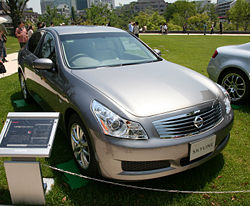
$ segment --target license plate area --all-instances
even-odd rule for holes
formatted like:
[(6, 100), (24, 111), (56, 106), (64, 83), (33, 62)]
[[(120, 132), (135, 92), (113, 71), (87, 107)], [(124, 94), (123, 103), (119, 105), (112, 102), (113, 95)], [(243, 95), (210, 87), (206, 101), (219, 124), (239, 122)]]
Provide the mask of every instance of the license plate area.
[(214, 135), (207, 138), (203, 139), (199, 141), (193, 142), (190, 143), (190, 158), (189, 160), (191, 161), (209, 153), (214, 151), (215, 149), (216, 135)]

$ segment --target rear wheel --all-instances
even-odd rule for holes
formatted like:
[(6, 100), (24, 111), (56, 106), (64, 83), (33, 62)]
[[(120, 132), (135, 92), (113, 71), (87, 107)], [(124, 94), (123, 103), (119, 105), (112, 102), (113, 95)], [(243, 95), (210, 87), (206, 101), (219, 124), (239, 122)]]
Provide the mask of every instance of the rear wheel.
[(68, 131), (70, 139), (72, 150), (75, 158), (78, 164), (78, 165), (83, 172), (84, 173), (93, 176), (97, 176), (98, 174), (98, 166), (97, 162), (95, 158), (95, 154), (92, 147), (89, 137), (85, 128), (84, 127), (82, 122), (78, 115), (75, 114), (70, 117), (70, 119), (68, 127)]
[(249, 96), (249, 81), (244, 73), (236, 69), (232, 69), (232, 70), (225, 72), (221, 77), (219, 83), (220, 84), (226, 89), (229, 94), (231, 98), (232, 103), (241, 103), (245, 101)]

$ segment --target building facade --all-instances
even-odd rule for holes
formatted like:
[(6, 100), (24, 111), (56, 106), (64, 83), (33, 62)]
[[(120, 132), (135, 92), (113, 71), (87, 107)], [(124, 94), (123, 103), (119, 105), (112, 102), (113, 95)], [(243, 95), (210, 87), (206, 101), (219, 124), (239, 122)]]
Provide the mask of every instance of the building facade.
[(75, 9), (78, 10), (83, 10), (87, 8), (88, 8), (88, 0), (75, 0), (76, 2), (76, 4)]
[(217, 4), (216, 9), (218, 15), (220, 19), (226, 19), (227, 17), (227, 12), (232, 6), (236, 1), (237, 0), (217, 0)]
[[(46, 10), (47, 6), (49, 6), (52, 8), (56, 7), (58, 9), (61, 11), (65, 10), (67, 12), (69, 7), (70, 13), (71, 11), (71, 7), (74, 7), (75, 11), (80, 11), (91, 7), (91, 5), (106, 4), (107, 4), (110, 9), (114, 8), (115, 6), (115, 0), (42, 0), (40, 1), (41, 7), (41, 11), (43, 14)], [(62, 6), (63, 5), (65, 6)]]
[(163, 0), (138, 0), (135, 4), (135, 10), (138, 12), (148, 10), (146, 9), (157, 11), (160, 13), (158, 14), (163, 14), (166, 8), (166, 2)]
[(40, 2), (42, 15), (46, 10), (47, 6), (51, 7), (52, 8), (56, 7), (56, 8), (60, 5), (59, 9), (61, 9), (62, 6), (63, 8), (62, 4), (63, 5), (66, 7), (67, 7), (71, 8), (72, 6), (71, 0), (41, 0)]
[(101, 4), (106, 5), (107, 4), (110, 9), (116, 8), (115, 7), (115, 0), (88, 0), (88, 7), (89, 9), (92, 5), (96, 5)]
[[(216, 10), (219, 16), (219, 18), (223, 20), (223, 19), (227, 19), (227, 13), (230, 8), (233, 8), (231, 7), (235, 4), (237, 0), (217, 0), (217, 3)], [(250, 0), (245, 0), (248, 2), (250, 2)]]

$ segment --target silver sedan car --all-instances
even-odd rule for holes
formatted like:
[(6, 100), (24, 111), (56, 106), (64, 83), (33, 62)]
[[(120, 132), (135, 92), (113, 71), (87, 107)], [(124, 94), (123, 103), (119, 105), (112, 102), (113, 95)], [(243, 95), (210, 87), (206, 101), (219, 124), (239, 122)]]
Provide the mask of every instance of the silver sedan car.
[(233, 116), (227, 91), (204, 76), (182, 66), (166, 61), (139, 39), (131, 34), (119, 29), (109, 27), (79, 26), (45, 28), (34, 33), (25, 47), (19, 53), (18, 59), (19, 65), (18, 71), (22, 90), (24, 98), (28, 101), (31, 97), (36, 101), (47, 111), (57, 111), (61, 113), (61, 124), (70, 141), (73, 154), (79, 166), (85, 174), (90, 175), (100, 174), (106, 177), (121, 180), (142, 180), (174, 174), (197, 166), (207, 161), (221, 152), (228, 142), (233, 121)]
[(225, 46), (217, 48), (212, 57), (207, 68), (208, 73), (211, 79), (223, 86), (229, 94), (231, 98), (232, 103), (240, 103), (245, 102), (249, 98), (250, 92), (250, 42), (242, 45)]

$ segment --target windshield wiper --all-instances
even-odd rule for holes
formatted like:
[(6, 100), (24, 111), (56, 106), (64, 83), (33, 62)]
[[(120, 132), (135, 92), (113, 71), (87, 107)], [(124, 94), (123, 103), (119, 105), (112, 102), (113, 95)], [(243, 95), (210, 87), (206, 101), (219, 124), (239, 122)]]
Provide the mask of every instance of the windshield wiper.
[(161, 61), (161, 59), (158, 59), (154, 60), (140, 62), (136, 62), (128, 63), (119, 64), (109, 65), (95, 67), (98, 68), (113, 67), (123, 66), (134, 65), (139, 64), (150, 63), (154, 62)]

